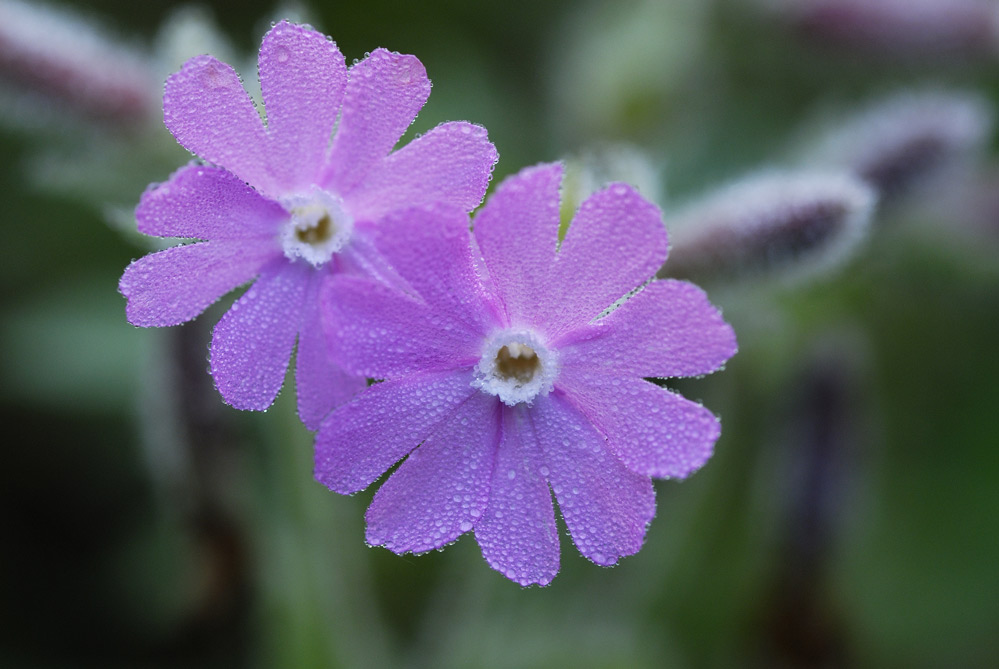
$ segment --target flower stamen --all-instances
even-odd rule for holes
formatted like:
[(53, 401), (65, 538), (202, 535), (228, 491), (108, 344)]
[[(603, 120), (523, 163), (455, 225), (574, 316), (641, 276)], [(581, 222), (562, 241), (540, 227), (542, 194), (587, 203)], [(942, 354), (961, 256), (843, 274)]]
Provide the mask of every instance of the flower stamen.
[(303, 195), (297, 195), (285, 198), (282, 202), (290, 216), (281, 233), (281, 241), (285, 256), (292, 260), (302, 258), (316, 267), (323, 265), (345, 246), (349, 240), (353, 227), (353, 219), (344, 209), (340, 199), (314, 185), (310, 193)]
[(502, 331), (495, 334), (485, 342), (481, 359), (475, 369), (475, 378), (471, 384), (486, 393), (496, 396), (507, 405), (511, 406), (521, 403), (531, 403), (536, 397), (551, 392), (558, 368), (557, 355), (543, 345), (542, 340), (535, 333), (528, 331)]
[(331, 238), (335, 232), (335, 228), (328, 213), (325, 213), (315, 226), (296, 229), (295, 233), (297, 238), (300, 242), (314, 246), (321, 244)]
[(501, 347), (495, 358), (495, 367), (497, 375), (501, 378), (508, 380), (514, 379), (522, 384), (530, 382), (541, 365), (537, 354), (529, 345), (512, 342)]

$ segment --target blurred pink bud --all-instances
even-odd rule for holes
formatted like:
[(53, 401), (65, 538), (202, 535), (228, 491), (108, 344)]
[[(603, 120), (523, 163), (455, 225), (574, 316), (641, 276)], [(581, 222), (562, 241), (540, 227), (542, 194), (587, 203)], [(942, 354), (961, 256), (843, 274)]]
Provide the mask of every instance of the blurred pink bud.
[(142, 122), (157, 112), (159, 92), (158, 79), (145, 56), (115, 43), (90, 22), (64, 10), (18, 0), (0, 0), (0, 78), (53, 101), (65, 110), (85, 116), (117, 122)]
[(877, 197), (869, 186), (847, 173), (774, 172), (754, 175), (714, 192), (666, 221), (671, 233), (672, 252), (659, 275), (703, 281), (734, 280), (756, 276), (771, 276), (789, 279), (815, 275), (845, 261), (865, 236)]
[(871, 52), (906, 58), (924, 58), (928, 56), (995, 56), (999, 45), (999, 8), (992, 0), (786, 0), (779, 5), (787, 19), (798, 30), (809, 37), (830, 43)]
[(932, 177), (969, 162), (972, 155), (985, 145), (992, 130), (992, 109), (984, 99), (972, 93), (940, 91), (910, 91), (877, 101), (849, 117), (826, 133), (810, 151), (809, 159), (813, 164), (847, 170), (868, 182), (878, 190), (882, 200), (892, 199), (910, 191)]

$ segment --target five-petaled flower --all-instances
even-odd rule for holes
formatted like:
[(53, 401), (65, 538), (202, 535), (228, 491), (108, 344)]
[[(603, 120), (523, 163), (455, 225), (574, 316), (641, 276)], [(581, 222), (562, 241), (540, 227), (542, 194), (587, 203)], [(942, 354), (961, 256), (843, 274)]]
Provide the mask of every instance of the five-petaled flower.
[(443, 123), (397, 151), (391, 151), (429, 97), (430, 83), (419, 59), (378, 49), (348, 69), (335, 43), (309, 28), (281, 21), (265, 35), (257, 63), (267, 119), (266, 127), (233, 69), (209, 56), (194, 57), (167, 80), (164, 97), (164, 121), (180, 144), (210, 164), (191, 164), (145, 193), (135, 213), (140, 231), (150, 235), (206, 240), (154, 253), (130, 264), (120, 281), (120, 290), (128, 299), (128, 320), (138, 326), (168, 326), (188, 321), (235, 287), (257, 279), (216, 325), (211, 346), (211, 373), (224, 399), (238, 409), (267, 409), (281, 387), (297, 336), (298, 413), (308, 426), (316, 428), (324, 412), (365, 386), (365, 381), (328, 361), (319, 323), (318, 292), (322, 277), (347, 271), (379, 275), (381, 263), (370, 243), (374, 222), (393, 209), (444, 201), (468, 212), (480, 203), (498, 155), (482, 127), (462, 122)]
[(717, 370), (736, 350), (735, 334), (699, 288), (683, 281), (649, 281), (667, 257), (667, 236), (659, 210), (627, 185), (613, 184), (583, 202), (562, 244), (558, 244), (560, 164), (532, 167), (505, 181), (476, 216), (471, 234), (467, 213), (450, 205), (436, 204), (390, 214), (380, 224), (375, 243), (405, 283), (401, 291), (362, 276), (336, 276), (326, 282), (320, 298), (332, 356), (352, 372), (381, 380), (323, 419), (316, 441), (315, 472), (318, 481), (345, 495), (367, 487), (398, 461), (406, 459), (378, 490), (367, 512), (367, 541), (398, 553), (430, 551), (473, 531), (487, 562), (521, 585), (549, 583), (559, 569), (559, 548), (552, 492), (577, 549), (596, 564), (611, 565), (640, 548), (656, 507), (650, 477), (685, 477), (707, 461), (721, 429), (712, 412), (642, 378), (700, 375)]

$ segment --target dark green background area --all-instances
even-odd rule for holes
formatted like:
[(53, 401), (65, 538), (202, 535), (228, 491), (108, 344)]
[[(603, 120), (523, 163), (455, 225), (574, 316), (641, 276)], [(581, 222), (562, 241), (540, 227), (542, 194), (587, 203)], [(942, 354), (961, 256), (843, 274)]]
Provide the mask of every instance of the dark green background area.
[[(469, 535), (438, 554), (399, 557), (364, 545), (363, 513), (373, 491), (341, 498), (311, 480), (311, 436), (297, 421), (290, 386), (266, 414), (242, 414), (223, 405), (205, 372), (210, 328), (225, 309), (219, 304), (192, 324), (163, 331), (132, 328), (116, 283), (127, 263), (148, 251), (138, 238), (108, 226), (95, 199), (35, 182), (28, 170), (58, 139), (5, 127), (0, 132), (4, 240), (0, 268), (0, 420), (7, 434), (0, 484), (0, 666), (412, 666), (416, 667), (995, 666), (999, 663), (999, 354), (999, 220), (989, 232), (967, 230), (958, 219), (915, 206), (884, 210), (870, 240), (841, 272), (801, 286), (741, 285), (710, 292), (738, 332), (741, 350), (721, 374), (671, 383), (722, 417), (723, 433), (710, 464), (686, 482), (657, 481), (658, 511), (642, 551), (609, 570), (592, 565), (562, 536), (562, 571), (549, 588), (523, 590), (489, 569)], [(744, 1), (713, 2), (686, 74), (623, 95), (619, 114), (601, 128), (570, 123), (566, 105), (611, 94), (595, 86), (566, 100), (554, 93), (565, 63), (582, 57), (580, 27), (636, 4), (511, 0), (489, 3), (431, 2), (310, 3), (314, 27), (333, 36), (350, 62), (378, 46), (419, 55), (435, 86), (411, 134), (457, 118), (485, 124), (501, 155), (496, 177), (609, 140), (634, 141), (665, 167), (666, 207), (758, 166), (779, 164), (799, 129), (817, 109), (923, 83), (970, 88), (999, 105), (999, 61), (895, 62), (798, 41)], [(138, 45), (150, 43), (176, 3), (91, 0), (74, 3)], [(203, 2), (241, 54), (253, 54), (275, 11), (268, 2)], [(147, 181), (167, 178), (174, 155), (165, 148), (162, 173), (137, 139), (127, 170), (116, 153), (81, 178), (139, 196)]]

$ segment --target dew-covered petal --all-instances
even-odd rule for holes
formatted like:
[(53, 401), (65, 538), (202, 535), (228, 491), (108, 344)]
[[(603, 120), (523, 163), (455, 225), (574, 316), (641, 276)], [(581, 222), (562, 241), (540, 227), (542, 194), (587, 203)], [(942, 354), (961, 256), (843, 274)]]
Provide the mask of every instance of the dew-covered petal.
[(603, 438), (591, 423), (559, 393), (555, 392), (537, 399), (532, 412), (535, 433), (550, 471), (547, 475), (572, 538), (581, 554), (599, 565), (612, 566), (621, 557), (635, 553), (642, 547), (647, 525), (655, 514), (654, 490), (649, 478), (630, 471), (607, 449)]
[(559, 541), (549, 486), (541, 472), (543, 464), (540, 450), (535, 440), (528, 410), (523, 405), (503, 410), (502, 433), (496, 453), (488, 505), (483, 516), (475, 526), (475, 535), (487, 563), (508, 578), (524, 586), (534, 584), (547, 585), (559, 571)]
[(311, 267), (288, 263), (283, 258), (264, 268), (258, 281), (241, 296), (215, 327), (211, 347), (210, 366), (215, 383), (224, 400), (236, 409), (263, 410), (271, 405), (282, 385), (301, 322), (301, 310), (308, 286)]
[(363, 376), (352, 374), (336, 364), (330, 359), (321, 321), (319, 305), (319, 289), (323, 273), (313, 271), (307, 294), (302, 307), (302, 324), (299, 332), (296, 359), (296, 389), (299, 417), (309, 430), (316, 430), (327, 413), (348, 400), (366, 387), (366, 380)]
[(472, 371), (466, 370), (418, 374), (399, 379), (376, 383), (358, 395), (355, 399), (331, 412), (322, 422), (315, 441), (315, 479), (339, 494), (352, 494), (367, 487), (389, 468), (427, 438), (440, 422), (454, 413), (457, 407), (477, 391), (471, 387)]
[(563, 173), (562, 164), (545, 164), (523, 169), (517, 174), (504, 180), (475, 218), (475, 234), (483, 259), (511, 321), (518, 324), (534, 324), (542, 310), (539, 298), (551, 291), (549, 276), (556, 249), (559, 223), (559, 190)]
[(183, 245), (148, 255), (131, 263), (126, 269), (119, 283), (119, 290), (127, 299), (126, 313), (128, 321), (134, 325), (143, 327), (176, 325), (192, 319), (225, 294), (252, 279), (268, 261), (281, 254), (270, 242), (222, 241)]
[(331, 355), (336, 363), (355, 373), (381, 379), (421, 372), (474, 366), (480, 356), (481, 338), (459, 323), (422, 301), (364, 277), (336, 275), (326, 282), (321, 291), (321, 307)]
[(343, 197), (356, 219), (375, 220), (395, 209), (437, 202), (449, 203), (467, 212), (479, 205), (487, 189), (492, 169), (498, 158), (494, 145), (488, 139), (486, 128), (465, 122), (448, 122), (440, 125), (384, 158), (358, 187)]
[(494, 397), (475, 392), (415, 450), (407, 458), (377, 492), (366, 514), (367, 527), (366, 538), (370, 545), (381, 545), (396, 553), (420, 553), (444, 546), (470, 530), (483, 513), (488, 502), (494, 452), (499, 434), (500, 404)]
[(659, 209), (625, 184), (613, 184), (585, 199), (570, 226), (553, 270), (544, 323), (549, 336), (556, 337), (567, 329), (593, 320), (616, 301), (650, 279), (664, 262), (667, 254), (667, 235)]
[(269, 195), (277, 195), (274, 181), (267, 170), (267, 135), (259, 115), (237, 74), (231, 67), (206, 54), (189, 59), (179, 71), (167, 78), (164, 95), (164, 120), (167, 127), (182, 146), (202, 158), (227, 169), (244, 181)]
[(417, 115), (429, 97), (431, 86), (424, 67), (415, 56), (395, 53), (379, 48), (350, 68), (341, 115), (321, 184), (338, 193), (347, 193), (364, 178), (375, 163), (387, 156)]
[(562, 365), (566, 369), (577, 367), (618, 377), (672, 377), (705, 374), (715, 371), (737, 351), (736, 334), (699, 287), (687, 282), (672, 280), (660, 280), (651, 283), (597, 323), (590, 334), (588, 327), (573, 334), (584, 336), (560, 347)]
[(398, 211), (388, 215), (380, 222), (376, 235), (376, 246), (381, 255), (410, 286), (421, 297), (439, 314), (461, 324), (472, 333), (484, 335), (500, 321), (490, 303), (490, 298), (484, 291), (476, 268), (468, 216), (458, 207), (439, 204), (423, 208)]
[(588, 376), (564, 370), (560, 378), (560, 386), (586, 416), (606, 436), (607, 446), (630, 470), (642, 475), (660, 478), (684, 478), (704, 465), (710, 457), (721, 430), (719, 420), (705, 407), (639, 378), (617, 378)]
[(314, 184), (324, 163), (344, 93), (347, 77), (344, 58), (334, 43), (323, 35), (306, 27), (281, 21), (270, 30), (264, 38), (259, 55), (258, 66), (269, 137), (269, 163), (272, 173), (283, 189), (300, 192)]
[(144, 193), (135, 213), (139, 231), (152, 236), (195, 238), (213, 240), (241, 239), (276, 235), (279, 227), (288, 215), (280, 205), (263, 197), (240, 179), (225, 169), (195, 164), (191, 164), (175, 172), (168, 181), (151, 187)]

